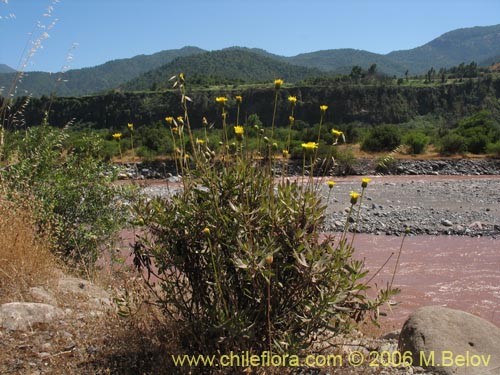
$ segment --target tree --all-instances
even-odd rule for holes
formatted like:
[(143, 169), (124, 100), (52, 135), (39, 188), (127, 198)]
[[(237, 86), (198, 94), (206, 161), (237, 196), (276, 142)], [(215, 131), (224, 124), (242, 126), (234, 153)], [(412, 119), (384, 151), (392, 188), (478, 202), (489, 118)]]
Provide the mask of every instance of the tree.
[(363, 78), (364, 75), (363, 70), (360, 66), (356, 65), (357, 66), (353, 66), (350, 75), (351, 79), (355, 81), (357, 83), (359, 83), (360, 79)]

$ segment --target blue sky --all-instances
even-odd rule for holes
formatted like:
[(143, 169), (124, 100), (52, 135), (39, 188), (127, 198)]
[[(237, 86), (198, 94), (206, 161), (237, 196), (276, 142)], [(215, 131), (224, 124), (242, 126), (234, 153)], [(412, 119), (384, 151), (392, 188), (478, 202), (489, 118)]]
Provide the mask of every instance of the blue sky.
[[(354, 48), (384, 54), (394, 50), (409, 49), (420, 46), (448, 31), (459, 28), (500, 24), (500, 0), (311, 0), (307, 1), (255, 0), (80, 0), (0, 0), (0, 62), (18, 69), (39, 36), (46, 31), (50, 37), (41, 41), (41, 46), (28, 61), (25, 70), (60, 71), (63, 67), (76, 68), (94, 66), (113, 59), (130, 57), (140, 54), (150, 54), (163, 50), (180, 48), (187, 45), (195, 46), (208, 50), (215, 50), (232, 46), (258, 47), (273, 53), (288, 56), (325, 49)], [(49, 6), (54, 8), (44, 16)], [(68, 54), (73, 57), (68, 62)]]

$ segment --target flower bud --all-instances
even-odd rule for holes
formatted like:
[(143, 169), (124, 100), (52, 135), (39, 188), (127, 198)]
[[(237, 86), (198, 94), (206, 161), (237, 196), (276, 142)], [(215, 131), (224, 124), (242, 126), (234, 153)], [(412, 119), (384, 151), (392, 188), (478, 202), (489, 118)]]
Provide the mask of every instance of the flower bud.
[(270, 265), (272, 264), (274, 259), (273, 260), (273, 255), (268, 255), (268, 257), (267, 255), (265, 259), (266, 263), (266, 264)]

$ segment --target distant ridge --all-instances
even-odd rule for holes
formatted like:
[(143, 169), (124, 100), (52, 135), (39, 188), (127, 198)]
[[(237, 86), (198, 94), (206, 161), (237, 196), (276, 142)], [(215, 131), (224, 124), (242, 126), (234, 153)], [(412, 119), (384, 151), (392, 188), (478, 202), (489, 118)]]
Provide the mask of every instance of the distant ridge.
[(0, 73), (12, 73), (16, 72), (16, 70), (5, 64), (0, 64)]
[(446, 33), (424, 45), (413, 49), (401, 51), (394, 51), (386, 55), (390, 59), (404, 66), (410, 70), (412, 74), (422, 74), (432, 66), (436, 69), (449, 67), (457, 65), (463, 62), (468, 63), (472, 62), (481, 63), (494, 56), (500, 55), (500, 25), (479, 27), (457, 29)]
[[(149, 71), (168, 63), (176, 58), (204, 52), (202, 49), (190, 46), (179, 49), (162, 51), (151, 55), (140, 55), (130, 58), (114, 60), (105, 63), (94, 67), (70, 70), (66, 72), (62, 75), (58, 73), (34, 72), (26, 72), (22, 80), (18, 85), (18, 95), (25, 95), (25, 92), (31, 92), (34, 96), (47, 95), (53, 92), (60, 96), (78, 96), (91, 94), (115, 88), (145, 72)], [(0, 74), (0, 87), (9, 85), (12, 81), (15, 75), (11, 74)], [(63, 81), (58, 82), (61, 77)]]
[[(448, 32), (421, 46), (408, 50), (394, 51), (384, 55), (356, 49), (332, 49), (300, 54), (292, 57), (279, 56), (258, 48), (232, 47), (217, 51), (208, 52), (196, 47), (185, 47), (180, 49), (163, 51), (150, 55), (141, 55), (130, 58), (111, 61), (95, 67), (71, 70), (65, 73), (60, 81), (61, 75), (41, 72), (28, 72), (18, 84), (17, 96), (30, 93), (36, 96), (47, 95), (53, 92), (60, 96), (80, 96), (119, 88), (127, 90), (147, 90), (165, 87), (165, 76), (182, 71), (202, 81), (219, 80), (230, 82), (259, 82), (280, 77), (290, 81), (295, 81), (313, 75), (338, 74), (348, 74), (354, 65), (367, 69), (373, 64), (377, 64), (377, 72), (392, 76), (403, 77), (407, 71), (410, 75), (420, 75), (426, 73), (431, 67), (437, 70), (475, 61), (479, 66), (489, 66), (499, 61), (500, 53), (500, 25), (458, 29)], [(15, 70), (0, 63), (0, 87), (8, 87), (13, 80)]]

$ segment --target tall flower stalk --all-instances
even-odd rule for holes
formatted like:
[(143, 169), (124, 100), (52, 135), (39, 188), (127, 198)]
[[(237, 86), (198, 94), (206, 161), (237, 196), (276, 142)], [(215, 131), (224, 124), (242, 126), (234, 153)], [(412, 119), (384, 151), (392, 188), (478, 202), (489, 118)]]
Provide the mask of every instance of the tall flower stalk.
[(122, 133), (115, 133), (111, 136), (118, 142), (118, 146), (120, 158), (120, 160), (124, 159), (122, 157), (121, 143), (120, 143), (122, 135)]
[(280, 89), (284, 82), (282, 79), (276, 79), (274, 82), (275, 87), (275, 91), (274, 104), (272, 121), (271, 128), (271, 140), (274, 140), (274, 132), (276, 116), (277, 110), (278, 96)]
[[(326, 105), (321, 105), (320, 108), (320, 120), (318, 132), (317, 143), (319, 146), (321, 135), (322, 127), (327, 108), (329, 107)], [(315, 152), (314, 157), (315, 161), (317, 159), (318, 149), (318, 147)]]
[(294, 110), (296, 105), (297, 99), (295, 96), (290, 96), (289, 95), (288, 100), (291, 106), (291, 113), (289, 117), (289, 126), (288, 133), (286, 150), (290, 153), (291, 136), (292, 128), (294, 124), (295, 120), (294, 115)]
[(132, 123), (128, 123), (127, 126), (129, 130), (131, 143), (132, 159), (133, 162), (135, 159), (134, 141), (133, 132), (134, 134), (134, 124)]
[(361, 185), (362, 189), (361, 193), (359, 197), (359, 205), (357, 213), (357, 217), (355, 223), (353, 231), (353, 235), (351, 241), (351, 246), (353, 245), (354, 239), (357, 232), (360, 218), (360, 214), (362, 207), (362, 203), (364, 195), (365, 189), (367, 188), (368, 184), (371, 180), (370, 178), (362, 178), (362, 183)]
[(226, 104), (228, 100), (228, 98), (224, 96), (220, 96), (222, 97), (216, 97), (216, 101), (219, 105), (221, 109), (221, 115), (223, 131), (223, 158), (225, 159), (227, 155), (228, 150), (228, 137), (226, 121), (227, 116), (226, 109)]

